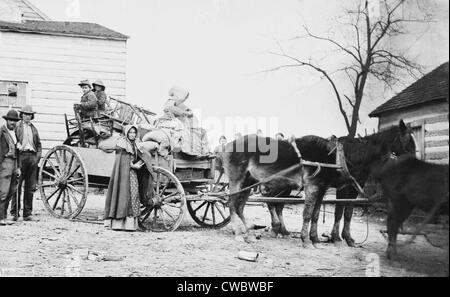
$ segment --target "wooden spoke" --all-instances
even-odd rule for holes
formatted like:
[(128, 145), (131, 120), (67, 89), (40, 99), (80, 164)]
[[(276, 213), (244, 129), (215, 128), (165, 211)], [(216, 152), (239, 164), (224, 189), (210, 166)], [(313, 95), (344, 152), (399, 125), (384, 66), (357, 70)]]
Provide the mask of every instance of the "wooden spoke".
[(180, 206), (179, 205), (168, 202), (164, 202), (164, 206), (165, 205), (175, 208), (179, 208), (178, 209), (182, 207)]
[(157, 227), (156, 226), (158, 214), (158, 209), (156, 208), (154, 208), (154, 213), (153, 222), (153, 226)]
[(54, 175), (45, 170), (42, 170), (43, 173), (53, 178), (54, 179), (59, 179)]
[[(79, 202), (75, 196), (76, 196), (73, 192), (73, 190), (68, 187), (67, 190), (68, 190), (69, 198), (72, 197), (72, 198), (77, 206), (78, 207), (80, 206)], [(73, 196), (70, 195), (69, 191), (72, 191), (72, 194)]]
[(180, 195), (178, 194), (180, 193), (176, 192), (174, 193), (173, 193), (167, 196), (163, 197), (162, 198), (163, 201), (168, 200), (170, 198), (171, 198), (176, 195)]
[(206, 207), (202, 221), (204, 222), (206, 218), (206, 216), (210, 206), (210, 203), (207, 203), (207, 207)]
[(169, 213), (166, 209), (162, 208), (161, 208), (163, 211), (164, 212), (174, 221), (176, 221), (176, 219), (172, 216), (173, 215)]
[[(49, 163), (53, 170), (56, 176), (59, 177), (61, 176), (61, 172), (57, 169), (51, 160), (50, 159), (46, 161)], [(54, 177), (55, 179), (57, 178), (55, 177)]]
[(77, 170), (82, 166), (80, 165), (82, 164), (78, 163), (75, 169), (68, 175), (67, 174), (67, 179), (68, 179), (74, 175)]
[(62, 172), (64, 171), (62, 170), (63, 168), (61, 159), (59, 153), (58, 155), (58, 151), (55, 151), (54, 153), (55, 155), (55, 159), (59, 167), (61, 173)]
[(200, 206), (199, 206), (194, 210), (194, 214), (195, 213), (206, 204), (208, 203), (205, 201), (203, 202), (202, 202)]
[(216, 209), (218, 210), (223, 219), (226, 219), (226, 217), (222, 210), (221, 210), (217, 204), (215, 204)]
[(53, 206), (53, 210), (55, 210), (58, 202), (59, 202), (62, 192), (62, 190), (61, 192), (59, 188), (58, 187), (57, 192), (59, 189), (59, 193), (55, 202)]
[(64, 194), (64, 199), (68, 200), (67, 201), (68, 208), (70, 215), (72, 212), (72, 208), (70, 200), (70, 196), (68, 194), (68, 189), (65, 189)]
[(67, 185), (67, 187), (68, 187), (74, 191), (78, 192), (79, 194), (83, 195), (84, 193), (80, 191), (73, 186), (71, 185)]
[(184, 195), (184, 190), (182, 185), (175, 175), (170, 171), (164, 168), (157, 166), (153, 167), (155, 178), (152, 184), (156, 197), (162, 202), (161, 206), (153, 208), (151, 215), (144, 210), (142, 216), (143, 220), (141, 222), (151, 230), (155, 232), (160, 232), (175, 231), (183, 220), (185, 212), (186, 199)]
[[(73, 162), (73, 161), (75, 158), (75, 157), (72, 153), (71, 156), (69, 163), (67, 167), (67, 173), (69, 172), (72, 166)], [(67, 178), (71, 177), (67, 175)]]
[(160, 173), (158, 173), (157, 176), (156, 190), (156, 194), (159, 195), (159, 191), (160, 179)]
[(151, 206), (150, 208), (148, 208), (147, 212), (142, 220), (142, 222), (146, 221), (149, 216), (151, 213), (153, 209)]
[[(48, 212), (55, 217), (72, 219), (79, 215), (85, 205), (87, 197), (88, 177), (85, 166), (78, 152), (72, 147), (65, 145), (61, 145), (53, 148), (43, 158), (42, 166), (39, 170), (38, 180), (38, 184), (41, 194), (43, 203)], [(64, 189), (59, 183), (63, 183), (67, 185)], [(56, 195), (55, 201), (49, 201)], [(52, 193), (49, 195), (46, 193)], [(50, 188), (50, 190), (45, 189)]]
[[(61, 214), (63, 217), (65, 208), (65, 201), (66, 203), (65, 198), (64, 196), (63, 198), (61, 208)], [(63, 192), (62, 190), (61, 192)]]
[(84, 181), (86, 179), (83, 177), (81, 177), (79, 178), (67, 180), (67, 183), (75, 183), (80, 181)]
[[(164, 227), (167, 231), (169, 228), (164, 218), (164, 216), (161, 211), (161, 217), (163, 224)], [(161, 210), (163, 210), (162, 207)]]
[(215, 204), (217, 203), (212, 203), (211, 209), (213, 222), (213, 225), (215, 225), (215, 210), (214, 212)]
[(169, 185), (169, 183), (167, 183), (164, 187), (162, 191), (161, 190), (161, 194), (162, 196)]
[(59, 188), (58, 188), (47, 198), (45, 199), (48, 201), (50, 199), (58, 192)]

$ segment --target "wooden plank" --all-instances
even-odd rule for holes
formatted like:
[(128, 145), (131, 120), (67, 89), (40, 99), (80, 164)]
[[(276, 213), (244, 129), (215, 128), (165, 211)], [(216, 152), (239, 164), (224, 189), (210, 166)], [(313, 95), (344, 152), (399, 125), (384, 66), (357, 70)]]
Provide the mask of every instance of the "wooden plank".
[(448, 102), (434, 102), (436, 103), (431, 103), (425, 107), (419, 107), (415, 106), (410, 108), (405, 109), (382, 116), (379, 120), (379, 129), (382, 130), (386, 128), (391, 126), (398, 125), (400, 119), (402, 119), (407, 123), (412, 123), (416, 121), (420, 121), (442, 115), (448, 115), (449, 107)]
[(448, 113), (446, 114), (438, 115), (434, 117), (428, 118), (425, 120), (426, 124), (430, 124), (444, 122), (448, 123), (449, 121), (449, 117)]
[(449, 158), (449, 152), (447, 148), (447, 151), (431, 152), (426, 152), (425, 156), (426, 158), (426, 160), (436, 160)]
[(104, 65), (96, 63), (82, 63), (72, 62), (68, 59), (67, 61), (57, 62), (50, 59), (30, 59), (19, 57), (10, 57), (3, 55), (0, 51), (0, 64), (9, 65), (23, 66), (62, 70), (85, 71), (108, 72), (117, 73), (121, 73), (126, 71), (126, 66)]
[[(33, 79), (34, 84), (35, 83), (40, 83), (44, 84), (57, 86), (62, 85), (71, 85), (71, 86), (79, 82), (77, 80), (76, 78), (60, 76), (47, 76), (41, 75), (37, 76), (37, 74)], [(113, 79), (105, 80), (107, 79), (102, 79), (102, 80), (105, 84), (108, 92), (109, 88), (117, 88), (122, 89), (126, 88), (126, 80), (119, 80)]]
[(426, 142), (426, 146), (427, 148), (436, 147), (449, 146), (449, 141), (448, 139), (446, 140), (429, 141)]
[(38, 131), (41, 139), (64, 140), (67, 138), (67, 131), (66, 133), (65, 128), (64, 126), (64, 130), (58, 131), (47, 131), (42, 129)]
[(449, 135), (443, 135), (439, 136), (429, 136), (425, 137), (425, 140), (428, 141), (440, 141), (447, 140), (448, 142), (449, 138)]
[[(126, 55), (127, 51), (126, 47), (111, 47), (102, 45), (98, 45), (94, 44), (79, 47), (75, 44), (58, 44), (35, 42), (33, 48), (40, 50), (45, 50), (45, 49), (58, 51), (63, 50), (70, 50), (79, 51), (83, 53), (104, 54), (115, 54)], [(4, 41), (0, 46), (23, 47), (24, 42), (21, 42), (17, 39), (11, 39), (3, 38), (2, 40)], [(3, 36), (4, 36), (6, 32), (3, 32)]]
[(447, 154), (449, 150), (449, 146), (447, 144), (446, 146), (432, 147), (426, 147), (425, 152), (426, 154), (436, 152), (447, 152)]
[(62, 55), (47, 53), (38, 53), (23, 51), (9, 51), (3, 48), (2, 47), (0, 53), (1, 53), (0, 57), (15, 58), (32, 61), (42, 61), (58, 63), (67, 63), (68, 61), (74, 64), (81, 64), (109, 66), (113, 66), (126, 67), (126, 59), (119, 59), (109, 58), (98, 56), (90, 56), (90, 57), (74, 55)]
[(110, 50), (114, 49), (119, 50), (126, 51), (126, 41), (124, 40), (99, 39), (95, 38), (87, 38), (72, 36), (49, 35), (45, 34), (37, 34), (22, 32), (2, 32), (2, 41), (10, 43), (10, 41), (15, 42), (19, 44), (29, 44), (45, 46), (55, 46), (69, 48), (97, 47), (102, 49), (109, 48)]
[(71, 78), (75, 81), (80, 79), (80, 77), (84, 77), (95, 78), (100, 77), (105, 80), (125, 80), (126, 76), (125, 71), (117, 72), (109, 72), (104, 69), (100, 71), (90, 69), (76, 70), (69, 70), (64, 68), (60, 69), (53, 69), (49, 67), (42, 67), (21, 65), (7, 64), (1, 61), (0, 60), (0, 65), (2, 65), (2, 72), (0, 73), (0, 77), (7, 79), (11, 76), (21, 78), (25, 81), (32, 77), (33, 81), (35, 77), (44, 76), (50, 76), (58, 78)]
[[(33, 86), (32, 84), (33, 91), (50, 92), (60, 92), (76, 94), (80, 96), (81, 98), (82, 93), (81, 89), (78, 85), (79, 81), (73, 81), (72, 84), (57, 84), (44, 83), (33, 81)], [(113, 94), (122, 93), (123, 93), (125, 89), (125, 85), (119, 88), (113, 87), (108, 87), (108, 92)]]
[(448, 129), (436, 130), (430, 131), (426, 131), (426, 137), (437, 136), (449, 136), (449, 129), (447, 128)]
[(43, 54), (61, 57), (76, 57), (95, 58), (101, 60), (112, 60), (124, 62), (126, 63), (127, 59), (126, 56), (126, 52), (96, 51), (88, 48), (78, 49), (71, 48), (43, 47), (39, 47), (35, 46), (31, 47), (24, 47), (23, 44), (12, 44), (4, 43), (0, 45), (0, 49), (7, 52), (12, 51), (15, 53), (24, 53)]
[(449, 164), (449, 157), (445, 158), (439, 159), (429, 159), (425, 161), (436, 164)]
[(194, 161), (179, 159), (174, 159), (175, 161), (175, 167), (178, 168), (182, 169), (191, 168), (206, 169), (210, 169), (211, 167), (211, 162), (207, 160), (198, 161)]
[[(33, 91), (32, 89), (31, 96), (33, 98), (42, 98), (64, 100), (68, 100), (72, 101), (77, 100), (79, 101), (82, 95), (81, 92), (58, 92), (57, 90), (49, 91)], [(125, 90), (123, 90), (123, 93), (109, 93), (108, 95), (112, 97), (124, 98), (125, 94)]]
[(450, 122), (438, 122), (436, 123), (430, 124), (426, 124), (425, 127), (426, 131), (441, 130), (448, 129), (449, 123)]

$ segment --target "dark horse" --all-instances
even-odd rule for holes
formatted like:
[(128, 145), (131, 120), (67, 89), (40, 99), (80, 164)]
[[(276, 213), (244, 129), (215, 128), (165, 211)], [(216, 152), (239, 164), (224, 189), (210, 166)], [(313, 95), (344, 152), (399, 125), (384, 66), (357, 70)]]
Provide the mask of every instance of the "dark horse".
[[(251, 226), (246, 223), (243, 212), (250, 190), (239, 192), (243, 189), (269, 177), (278, 172), (300, 163), (299, 157), (293, 146), (287, 141), (278, 141), (267, 138), (260, 138), (250, 135), (227, 144), (223, 158), (225, 171), (229, 177), (231, 193), (238, 193), (230, 196), (229, 204), (233, 228), (236, 233), (240, 233), (238, 217), (242, 220), (247, 231)], [(273, 192), (280, 192), (303, 186), (305, 193), (305, 206), (303, 212), (303, 224), (301, 234), (303, 242), (307, 241), (310, 221), (312, 221), (309, 236), (313, 243), (319, 242), (317, 227), (321, 203), (326, 190), (330, 187), (338, 187), (337, 198), (356, 198), (358, 193), (350, 184), (349, 180), (342, 171), (323, 167), (317, 174), (315, 166), (299, 166), (284, 177), (280, 176), (268, 183), (263, 184)], [(351, 174), (362, 186), (373, 169), (383, 158), (392, 152), (398, 155), (415, 152), (414, 140), (409, 129), (401, 120), (399, 126), (394, 127), (376, 134), (359, 139), (344, 137), (338, 139), (343, 145), (348, 167)], [(304, 160), (336, 164), (336, 143), (317, 136), (306, 136), (295, 140), (295, 144)], [(339, 223), (345, 210), (345, 216), (344, 229), (342, 235), (349, 245), (355, 245), (350, 233), (350, 222), (354, 207), (350, 204), (343, 205), (337, 204), (335, 212), (335, 223), (332, 234), (333, 241), (341, 240), (339, 234)], [(270, 204), (274, 232), (287, 233), (282, 217), (282, 205)], [(260, 143), (272, 143), (261, 150), (258, 145), (253, 149), (241, 150), (253, 142)], [(268, 163), (261, 162), (261, 158), (273, 153), (276, 150), (276, 158), (272, 158)]]
[(429, 213), (423, 223), (426, 224), (435, 214), (442, 213), (448, 214), (449, 210), (449, 166), (429, 163), (417, 159), (409, 156), (403, 156), (396, 160), (390, 160), (374, 175), (380, 182), (383, 192), (384, 197), (388, 205), (388, 213), (387, 222), (388, 240), (387, 257), (391, 259), (395, 258), (397, 254), (396, 245), (396, 239), (399, 228), (402, 224), (409, 216), (415, 207)]

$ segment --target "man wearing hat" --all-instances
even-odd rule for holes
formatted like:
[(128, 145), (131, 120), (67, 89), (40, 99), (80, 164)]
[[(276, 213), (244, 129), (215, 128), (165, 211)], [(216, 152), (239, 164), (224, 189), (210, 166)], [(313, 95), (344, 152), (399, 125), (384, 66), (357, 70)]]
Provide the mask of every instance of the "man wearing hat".
[(14, 131), (17, 123), (20, 119), (18, 114), (15, 110), (11, 110), (3, 117), (6, 123), (0, 128), (0, 226), (11, 225), (12, 221), (7, 220), (7, 211), (10, 200), (16, 197), (17, 191), (17, 184), (18, 176), (20, 176), (20, 170), (17, 165), (17, 160), (18, 156), (16, 147), (17, 141), (16, 135)]
[(33, 196), (36, 189), (38, 164), (42, 154), (42, 146), (38, 131), (35, 126), (31, 122), (34, 118), (35, 113), (30, 105), (26, 105), (20, 112), (20, 118), (22, 119), (16, 126), (15, 130), (17, 138), (18, 162), (19, 167), (21, 170), (21, 175), (19, 179), (18, 194), (18, 199), (13, 199), (11, 207), (11, 214), (16, 221), (19, 216), (20, 208), (21, 208), (20, 201), (22, 185), (24, 182), (23, 209), (23, 220), (28, 221), (32, 220)]
[(74, 108), (75, 112), (78, 112), (81, 116), (81, 118), (85, 118), (96, 117), (98, 112), (97, 98), (92, 90), (92, 86), (88, 80), (83, 80), (78, 84), (81, 88), (83, 92), (83, 95), (82, 95), (80, 104), (75, 104)]
[(99, 79), (97, 79), (92, 85), (94, 90), (93, 90), (95, 95), (97, 99), (97, 103), (98, 109), (99, 114), (106, 111), (106, 104), (107, 96), (105, 92), (106, 87), (105, 86), (103, 82)]

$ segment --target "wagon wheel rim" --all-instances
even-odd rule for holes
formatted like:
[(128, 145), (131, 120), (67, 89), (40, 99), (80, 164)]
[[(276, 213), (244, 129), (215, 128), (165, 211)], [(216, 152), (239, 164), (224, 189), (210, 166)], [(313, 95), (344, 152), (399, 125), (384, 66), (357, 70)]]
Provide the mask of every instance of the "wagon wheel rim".
[(77, 152), (73, 148), (63, 145), (51, 149), (44, 157), (39, 170), (38, 181), (38, 185), (40, 192), (42, 201), (47, 211), (53, 216), (58, 218), (73, 219), (77, 217), (82, 211), (87, 199), (88, 183), (88, 176), (85, 165)]
[(184, 219), (186, 211), (186, 199), (183, 187), (179, 180), (169, 171), (161, 167), (154, 166), (153, 169), (156, 179), (152, 185), (154, 189), (154, 195), (150, 204), (142, 209), (139, 222), (141, 226), (154, 232), (172, 232), (177, 229)]
[[(193, 220), (202, 227), (209, 228), (218, 229), (223, 227), (230, 223), (231, 219), (230, 214), (228, 207), (228, 199), (206, 200), (199, 199), (197, 200), (189, 200), (187, 203), (187, 208)], [(222, 193), (220, 192), (226, 193), (228, 190), (228, 183), (224, 183), (220, 181), (221, 175), (219, 178), (209, 185), (206, 189), (206, 193)]]

